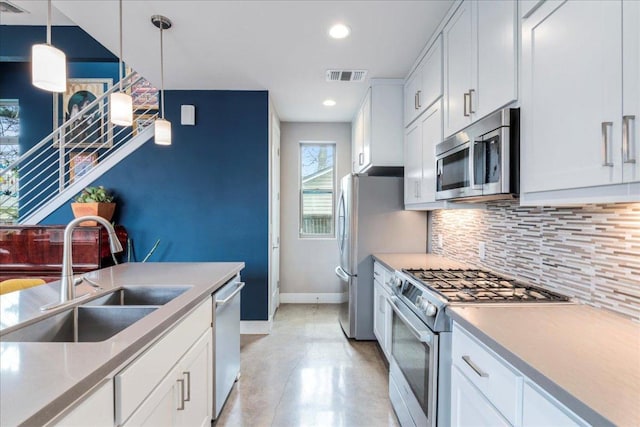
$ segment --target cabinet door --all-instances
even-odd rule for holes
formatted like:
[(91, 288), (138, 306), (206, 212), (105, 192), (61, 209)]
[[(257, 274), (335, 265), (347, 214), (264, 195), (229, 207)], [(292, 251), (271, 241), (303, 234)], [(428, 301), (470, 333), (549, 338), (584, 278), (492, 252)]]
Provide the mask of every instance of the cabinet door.
[(523, 397), (523, 406), (522, 427), (534, 427), (549, 426), (562, 427), (586, 426), (587, 424), (561, 404), (541, 390), (540, 391), (529, 383), (525, 383)]
[(362, 161), (359, 170), (361, 171), (366, 168), (371, 164), (371, 142), (372, 138), (371, 134), (372, 126), (371, 120), (372, 116), (371, 93), (371, 88), (369, 90), (362, 107), (362, 125), (363, 129), (362, 146)]
[(114, 426), (114, 406), (113, 381), (108, 379), (105, 383), (95, 390), (84, 400), (80, 403), (60, 420), (54, 423), (55, 426), (66, 427), (71, 427), (75, 426), (82, 427), (86, 426), (99, 427)]
[(177, 411), (176, 425), (188, 427), (199, 426), (210, 426), (212, 419), (213, 391), (213, 380), (212, 333), (205, 333), (198, 342), (189, 351), (185, 356), (180, 364), (181, 368), (178, 377), (184, 380), (184, 410)]
[(418, 96), (418, 102), (419, 112), (421, 113), (431, 106), (437, 99), (441, 97), (443, 92), (442, 88), (443, 84), (443, 63), (442, 37), (440, 34), (425, 56), (421, 71), (421, 83)]
[(445, 61), (444, 66), (445, 85), (444, 90), (445, 104), (444, 108), (445, 112), (444, 125), (445, 135), (449, 136), (469, 124), (471, 119), (468, 104), (469, 92), (472, 88), (473, 49), (472, 42), (472, 2), (466, 0), (460, 6), (443, 30), (443, 34)]
[(364, 159), (363, 148), (363, 134), (364, 130), (363, 123), (363, 113), (361, 108), (357, 114), (352, 124), (353, 129), (352, 132), (352, 150), (353, 166), (352, 171), (355, 173), (359, 172), (363, 164)]
[(497, 1), (478, 1), (476, 5), (477, 9), (476, 17), (477, 29), (477, 84), (475, 85), (477, 92), (473, 93), (471, 98), (472, 108), (472, 119), (480, 118), (516, 100), (517, 96), (517, 51), (516, 46), (518, 26), (517, 7), (517, 1)]
[(405, 204), (412, 204), (420, 201), (420, 187), (422, 180), (422, 154), (421, 131), (421, 120), (419, 120), (407, 129), (405, 134), (404, 177), (405, 190), (404, 193), (404, 200)]
[(595, 1), (546, 2), (523, 22), (522, 110), (523, 192), (529, 192), (597, 186), (621, 182), (621, 90), (622, 86), (621, 9), (621, 1)]
[(381, 288), (381, 284), (374, 280), (374, 333), (380, 345), (384, 349), (384, 322), (385, 314), (384, 297), (385, 293)]
[(424, 203), (435, 202), (436, 181), (435, 166), (435, 146), (442, 141), (442, 114), (441, 101), (436, 102), (421, 118), (421, 146), (422, 156), (421, 160), (422, 168), (422, 181), (420, 187), (420, 201)]
[(422, 66), (420, 65), (414, 72), (406, 82), (404, 88), (404, 122), (405, 126), (412, 122), (419, 115), (419, 110), (417, 96), (422, 80)]
[(451, 425), (455, 427), (472, 426), (509, 426), (509, 424), (473, 384), (455, 367), (452, 367), (451, 386)]
[(168, 374), (160, 383), (142, 404), (136, 409), (128, 420), (123, 425), (124, 427), (145, 426), (153, 427), (158, 426), (172, 426), (176, 424), (177, 410), (179, 408), (181, 392), (180, 385), (176, 380), (175, 375)]
[(640, 1), (624, 1), (622, 5), (623, 11), (623, 90), (623, 182), (640, 182), (640, 126), (638, 122), (640, 116)]

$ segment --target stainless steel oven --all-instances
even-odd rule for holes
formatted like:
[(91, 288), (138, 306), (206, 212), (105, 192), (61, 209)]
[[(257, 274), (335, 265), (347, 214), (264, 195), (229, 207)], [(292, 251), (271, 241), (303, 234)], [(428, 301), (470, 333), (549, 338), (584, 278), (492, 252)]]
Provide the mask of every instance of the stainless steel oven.
[(400, 423), (404, 427), (413, 425), (420, 426), (436, 426), (439, 340), (439, 336), (428, 327), (402, 302), (397, 297), (393, 296), (388, 298), (390, 304), (393, 309), (392, 318), (390, 377), (390, 397)]
[(519, 194), (519, 109), (503, 109), (481, 120), (449, 138), (436, 146), (436, 200), (466, 200), (470, 201), (511, 198)]

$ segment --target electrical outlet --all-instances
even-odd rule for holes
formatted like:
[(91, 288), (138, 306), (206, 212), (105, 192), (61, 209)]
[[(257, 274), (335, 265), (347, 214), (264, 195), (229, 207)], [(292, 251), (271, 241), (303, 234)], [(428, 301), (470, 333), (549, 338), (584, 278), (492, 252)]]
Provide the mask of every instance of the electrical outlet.
[(480, 260), (484, 260), (485, 258), (485, 242), (479, 242), (478, 251), (479, 249), (479, 256)]
[(437, 245), (439, 249), (442, 249), (443, 247), (443, 238), (442, 234), (438, 234), (437, 239)]

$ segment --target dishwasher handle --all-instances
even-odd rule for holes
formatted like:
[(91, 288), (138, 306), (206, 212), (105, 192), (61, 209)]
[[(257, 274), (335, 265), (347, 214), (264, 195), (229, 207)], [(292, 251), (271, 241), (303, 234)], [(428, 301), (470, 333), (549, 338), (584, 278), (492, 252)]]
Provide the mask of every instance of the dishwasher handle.
[(232, 294), (225, 298), (221, 300), (216, 299), (215, 304), (216, 302), (216, 307), (219, 307), (224, 305), (229, 302), (244, 288), (245, 284), (245, 282), (240, 282), (238, 286), (232, 293)]

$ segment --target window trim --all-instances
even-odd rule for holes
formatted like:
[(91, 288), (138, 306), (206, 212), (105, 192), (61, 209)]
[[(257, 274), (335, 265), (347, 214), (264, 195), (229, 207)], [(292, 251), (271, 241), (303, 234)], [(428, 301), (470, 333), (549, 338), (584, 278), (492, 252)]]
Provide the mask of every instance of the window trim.
[[(297, 157), (298, 169), (298, 222), (298, 239), (305, 240), (336, 240), (336, 216), (337, 194), (338, 189), (337, 184), (337, 168), (338, 162), (337, 141), (300, 140), (298, 146), (298, 153)], [(332, 191), (332, 200), (331, 217), (332, 231), (328, 234), (321, 234), (303, 233), (303, 200), (302, 177), (302, 149), (304, 145), (309, 146), (315, 146), (328, 145), (333, 146), (333, 161), (332, 182), (333, 186)]]

